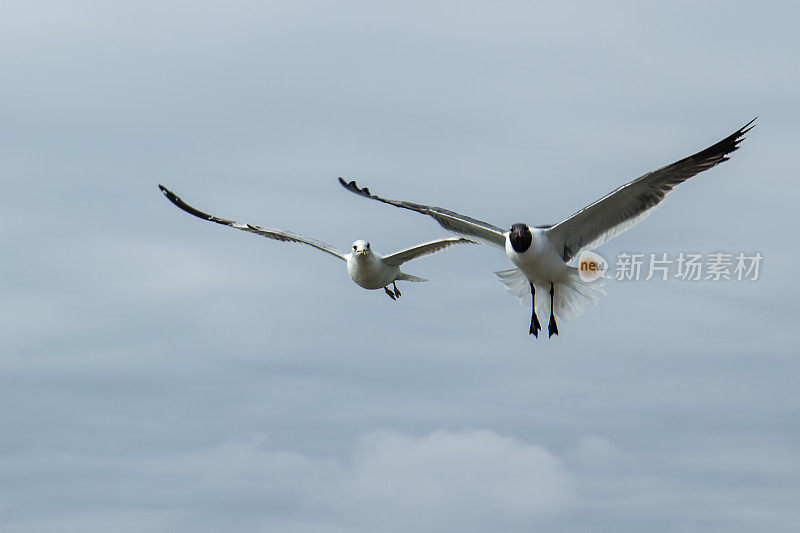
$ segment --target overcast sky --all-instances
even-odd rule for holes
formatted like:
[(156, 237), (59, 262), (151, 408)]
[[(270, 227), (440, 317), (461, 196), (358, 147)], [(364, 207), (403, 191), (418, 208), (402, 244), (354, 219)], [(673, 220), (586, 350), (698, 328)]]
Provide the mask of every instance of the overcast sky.
[[(527, 3), (133, 2), (5, 2), (0, 9), (0, 276), (0, 528), (5, 532), (318, 531), (794, 531), (800, 521), (800, 360), (797, 354), (797, 163), (800, 83), (797, 4), (737, 2), (538, 6)], [(697, 151), (730, 134), (758, 114), (757, 126), (729, 161), (680, 186), (650, 219), (597, 251), (610, 259), (620, 252), (760, 252), (764, 257), (758, 282), (611, 281), (605, 298), (549, 341), (528, 336), (529, 312), (506, 293), (491, 271), (510, 268), (504, 255), (486, 246), (460, 246), (407, 265), (406, 270), (431, 282), (402, 285), (400, 301), (354, 286), (340, 262), (311, 248), (271, 241), (192, 218), (166, 201), (156, 187), (162, 182), (194, 205), (221, 216), (299, 232), (344, 248), (362, 238), (382, 253), (448, 234), (430, 219), (359, 198), (338, 187), (336, 176), (352, 178), (386, 196), (448, 207), (507, 228), (513, 222), (555, 223), (628, 180)]]

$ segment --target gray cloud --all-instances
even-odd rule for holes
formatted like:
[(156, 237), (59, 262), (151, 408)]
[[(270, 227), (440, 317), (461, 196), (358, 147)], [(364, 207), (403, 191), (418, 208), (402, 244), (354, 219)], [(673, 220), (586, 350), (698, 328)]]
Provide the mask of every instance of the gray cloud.
[[(365, 435), (356, 444), (348, 460), (317, 459), (293, 452), (273, 450), (262, 437), (248, 442), (229, 442), (213, 448), (186, 453), (151, 454), (101, 457), (75, 453), (10, 455), (3, 461), (5, 476), (19, 481), (13, 494), (6, 493), (8, 525), (16, 531), (36, 530), (57, 523), (54, 515), (67, 524), (87, 520), (96, 528), (108, 519), (91, 513), (95, 506), (118, 509), (130, 514), (124, 522), (130, 529), (147, 525), (159, 530), (174, 520), (198, 521), (197, 527), (212, 528), (230, 521), (229, 511), (240, 517), (233, 522), (247, 531), (310, 520), (309, 528), (346, 528), (397, 531), (408, 530), (439, 530), (444, 523), (455, 529), (495, 527), (524, 530), (537, 516), (560, 510), (571, 501), (569, 479), (560, 461), (545, 449), (487, 431), (435, 432), (421, 438), (386, 432)], [(39, 484), (24, 481), (42, 476), (52, 479), (43, 495)], [(31, 497), (48, 496), (47, 504), (31, 505)], [(36, 518), (28, 516), (28, 511), (36, 511)]]
[(349, 491), (353, 499), (374, 514), (375, 524), (393, 524), (392, 528), (407, 529), (440, 529), (444, 523), (455, 529), (498, 527), (505, 528), (522, 527), (537, 515), (560, 509), (571, 500), (569, 480), (559, 461), (547, 450), (486, 431), (452, 433), (439, 431), (417, 440), (399, 435), (380, 435), (368, 437), (356, 456)]

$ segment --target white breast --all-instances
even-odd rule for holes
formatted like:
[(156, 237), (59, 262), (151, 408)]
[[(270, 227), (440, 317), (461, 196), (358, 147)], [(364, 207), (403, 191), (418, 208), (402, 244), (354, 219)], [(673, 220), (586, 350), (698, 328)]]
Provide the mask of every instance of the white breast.
[(568, 267), (546, 237), (542, 231), (535, 228), (531, 228), (533, 238), (531, 246), (525, 252), (519, 253), (514, 250), (507, 234), (505, 246), (507, 256), (530, 280), (544, 284), (558, 279)]
[(379, 258), (372, 254), (364, 256), (352, 254), (349, 254), (347, 261), (347, 270), (352, 280), (360, 286), (367, 289), (380, 289), (393, 282), (398, 276), (400, 271), (399, 267), (387, 265)]

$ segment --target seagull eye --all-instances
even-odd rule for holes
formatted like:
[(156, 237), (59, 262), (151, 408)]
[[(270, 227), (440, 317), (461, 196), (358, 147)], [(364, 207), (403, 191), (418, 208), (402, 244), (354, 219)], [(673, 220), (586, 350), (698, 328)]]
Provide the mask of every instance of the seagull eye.
[(356, 250), (357, 248), (357, 246), (355, 245), (353, 245), (353, 250)]

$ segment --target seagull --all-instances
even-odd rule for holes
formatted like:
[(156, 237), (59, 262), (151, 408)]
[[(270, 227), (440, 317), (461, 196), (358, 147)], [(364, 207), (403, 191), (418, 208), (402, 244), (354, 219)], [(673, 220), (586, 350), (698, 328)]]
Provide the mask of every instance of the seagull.
[[(346, 182), (342, 177), (337, 178), (341, 185), (352, 192), (367, 198), (430, 216), (447, 230), (493, 245), (503, 250), (516, 268), (495, 273), (510, 292), (522, 302), (530, 295), (532, 300), (532, 312), (529, 333), (537, 338), (542, 328), (537, 316), (537, 309), (549, 309), (548, 338), (558, 334), (556, 315), (565, 320), (581, 314), (585, 307), (595, 304), (604, 293), (599, 287), (603, 280), (585, 281), (579, 276), (578, 269), (567, 264), (585, 250), (594, 249), (639, 223), (654, 210), (674, 187), (694, 176), (727, 160), (729, 155), (738, 148), (745, 135), (753, 126), (754, 118), (744, 126), (717, 143), (697, 153), (632, 180), (557, 224), (532, 227), (525, 223), (514, 223), (507, 232), (494, 225), (447, 209), (404, 201), (391, 200), (372, 194), (367, 187), (360, 188), (355, 181)], [(537, 303), (536, 289), (549, 295), (549, 303), (546, 296)]]
[[(456, 244), (476, 243), (469, 239), (458, 237), (440, 239), (418, 245), (384, 256), (373, 251), (370, 243), (364, 240), (357, 240), (352, 245), (352, 251), (346, 254), (327, 244), (292, 232), (276, 229), (265, 228), (258, 226), (224, 219), (203, 212), (189, 205), (167, 188), (159, 184), (159, 188), (166, 198), (182, 210), (199, 218), (280, 241), (306, 244), (340, 259), (346, 262), (348, 274), (354, 282), (363, 288), (373, 290), (383, 288), (388, 296), (394, 301), (402, 295), (396, 285), (396, 281), (424, 282), (428, 279), (401, 272), (400, 266), (414, 259), (437, 252)], [(392, 290), (387, 286), (391, 284)]]

